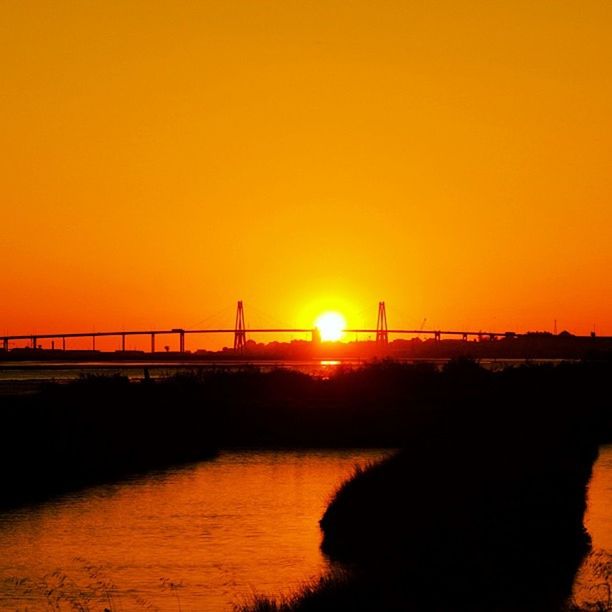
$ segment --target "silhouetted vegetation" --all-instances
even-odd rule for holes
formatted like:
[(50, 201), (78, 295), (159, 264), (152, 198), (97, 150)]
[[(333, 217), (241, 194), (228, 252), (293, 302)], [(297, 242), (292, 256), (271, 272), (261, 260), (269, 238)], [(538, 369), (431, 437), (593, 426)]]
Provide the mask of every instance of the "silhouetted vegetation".
[(36, 395), (1, 397), (2, 443), (0, 449), (0, 471), (4, 505), (43, 497), (68, 489), (141, 471), (213, 456), (218, 449), (236, 447), (404, 447), (414, 442), (414, 432), (450, 428), (449, 437), (465, 437), (468, 442), (494, 440), (506, 429), (506, 422), (520, 424), (526, 431), (537, 425), (536, 441), (558, 435), (554, 424), (561, 418), (573, 418), (578, 431), (596, 429), (600, 437), (611, 433), (606, 384), (612, 372), (611, 362), (604, 361), (548, 366), (521, 366), (494, 373), (469, 360), (456, 360), (442, 368), (429, 364), (409, 365), (383, 361), (358, 369), (341, 369), (328, 380), (285, 369), (263, 372), (253, 367), (235, 371), (206, 369), (159, 380), (133, 382), (121, 377), (88, 377), (69, 384), (48, 384)]
[(407, 447), (395, 456), (356, 476), (339, 491), (320, 521), (324, 534), (323, 549), (333, 558), (357, 564), (360, 569), (359, 590), (368, 583), (369, 609), (377, 609), (390, 592), (396, 594), (395, 606), (418, 610), (460, 610), (469, 601), (471, 610), (558, 610), (570, 594), (574, 576), (590, 545), (582, 523), (586, 488), (597, 449), (592, 435), (563, 418), (544, 423), (530, 413), (534, 406), (527, 402), (512, 413), (493, 418), (478, 411), (458, 419), (451, 418), (441, 427), (420, 429)]
[(216, 453), (216, 447), (201, 415), (189, 401), (183, 401), (178, 387), (170, 396), (168, 387), (153, 388), (149, 386), (132, 384), (126, 378), (116, 377), (87, 377), (68, 385), (48, 385), (35, 396), (5, 398), (1, 400), (2, 443), (0, 447), (0, 464), (2, 488), (2, 501), (4, 505), (36, 500), (79, 487), (120, 478), (129, 474), (210, 457)]
[[(19, 610), (41, 609), (57, 611), (69, 610), (81, 612), (118, 612), (122, 610), (160, 610), (145, 595), (135, 591), (121, 592), (109, 576), (105, 567), (92, 564), (81, 557), (77, 557), (78, 566), (75, 571), (68, 574), (59, 569), (35, 578), (24, 577), (22, 578), (12, 577), (10, 581), (15, 590), (23, 600), (28, 601), (36, 607), (15, 608)], [(161, 576), (158, 585), (160, 591), (167, 594), (164, 610), (182, 610), (181, 605), (180, 591), (183, 587), (182, 583)]]

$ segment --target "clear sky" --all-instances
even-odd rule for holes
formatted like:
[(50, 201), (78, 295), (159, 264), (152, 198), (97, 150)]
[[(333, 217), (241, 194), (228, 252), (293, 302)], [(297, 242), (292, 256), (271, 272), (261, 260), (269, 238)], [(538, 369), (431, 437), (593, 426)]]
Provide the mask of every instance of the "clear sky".
[(0, 4), (0, 279), (0, 333), (232, 324), (235, 300), (244, 299), (248, 325), (310, 325), (322, 309), (340, 310), (350, 326), (375, 326), (378, 300), (386, 300), (390, 326), (442, 327), (507, 330), (563, 329), (612, 335), (612, 3), (607, 0), (270, 1), (142, 0), (3, 0)]

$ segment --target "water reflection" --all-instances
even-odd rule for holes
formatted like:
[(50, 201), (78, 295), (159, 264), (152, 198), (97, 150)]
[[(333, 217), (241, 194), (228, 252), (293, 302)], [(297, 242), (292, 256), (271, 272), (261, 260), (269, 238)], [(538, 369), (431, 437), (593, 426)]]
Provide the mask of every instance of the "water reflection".
[[(589, 602), (609, 600), (612, 583), (612, 445), (601, 447), (599, 457), (595, 464), (592, 477), (589, 484), (587, 512), (585, 518), (585, 525), (592, 539), (593, 553), (586, 561), (577, 578), (574, 590), (576, 600), (583, 605)], [(602, 563), (609, 566), (602, 576), (599, 570)]]
[(216, 460), (110, 486), (93, 488), (81, 494), (28, 509), (0, 514), (0, 609), (48, 609), (48, 604), (59, 603), (61, 609), (80, 604), (124, 609), (199, 610), (223, 610), (257, 592), (275, 595), (295, 589), (299, 584), (326, 569), (326, 562), (320, 552), (318, 521), (335, 487), (351, 473), (353, 466), (382, 457), (382, 451), (311, 451), (303, 452), (228, 452)]

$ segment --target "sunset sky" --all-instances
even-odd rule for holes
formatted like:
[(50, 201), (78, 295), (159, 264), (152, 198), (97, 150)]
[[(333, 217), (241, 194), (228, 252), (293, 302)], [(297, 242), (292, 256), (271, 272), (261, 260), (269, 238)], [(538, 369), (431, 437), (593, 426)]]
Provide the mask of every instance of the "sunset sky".
[(236, 299), (243, 299), (248, 326), (310, 326), (323, 310), (341, 311), (350, 326), (375, 326), (378, 300), (386, 300), (390, 326), (458, 328), (506, 330), (563, 329), (612, 335), (612, 7), (610, 0), (407, 1), (134, 0), (66, 1), (3, 0), (0, 4), (0, 143), (1, 269), (0, 334), (152, 327), (232, 326)]

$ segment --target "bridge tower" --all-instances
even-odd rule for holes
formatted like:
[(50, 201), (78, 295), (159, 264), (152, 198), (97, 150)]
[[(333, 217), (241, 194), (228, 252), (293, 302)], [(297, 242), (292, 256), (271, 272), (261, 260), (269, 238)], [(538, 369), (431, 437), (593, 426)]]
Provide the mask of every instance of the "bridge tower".
[(237, 302), (234, 335), (234, 351), (243, 352), (246, 346), (246, 331), (243, 302), (241, 300)]
[(378, 305), (378, 314), (376, 330), (376, 343), (379, 345), (388, 345), (388, 329), (385, 302), (381, 301)]

